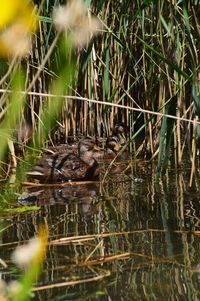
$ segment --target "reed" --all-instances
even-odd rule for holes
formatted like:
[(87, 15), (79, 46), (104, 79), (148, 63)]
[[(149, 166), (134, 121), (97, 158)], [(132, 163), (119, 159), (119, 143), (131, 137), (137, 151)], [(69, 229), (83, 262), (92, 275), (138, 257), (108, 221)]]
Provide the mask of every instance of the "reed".
[[(67, 61), (73, 59), (74, 67), (60, 71), (66, 56), (64, 48), (60, 48), (58, 43), (59, 39), (52, 25), (52, 7), (57, 5), (59, 1), (43, 1), (40, 9), (39, 30), (35, 36), (31, 53), (23, 63), (26, 67), (26, 91), (39, 93), (39, 95), (27, 95), (25, 108), (22, 114), (21, 123), (19, 127), (23, 134), (23, 126), (29, 126), (38, 138), (38, 127), (43, 127), (41, 120), (46, 111), (47, 103), (51, 103), (51, 96), (44, 97), (41, 93), (52, 94), (62, 94), (69, 96), (64, 101), (60, 102), (57, 112), (47, 128), (45, 135), (39, 144), (54, 142), (67, 142), (71, 136), (81, 135), (106, 136), (110, 134), (115, 123), (123, 123), (129, 127), (131, 147), (134, 151), (134, 155), (147, 158), (158, 158), (158, 176), (161, 171), (166, 172), (170, 157), (176, 166), (180, 165), (187, 150), (192, 164), (194, 166), (200, 138), (199, 132), (199, 125), (182, 121), (182, 117), (197, 122), (200, 115), (199, 52), (199, 22), (200, 4), (198, 0), (184, 1), (128, 1), (98, 1), (92, 0), (87, 14), (97, 16), (103, 27), (99, 36), (91, 39), (87, 45), (72, 52), (67, 52), (68, 56)], [(102, 101), (102, 103), (92, 103), (88, 101), (70, 99), (69, 95)], [(4, 76), (8, 72), (4, 70), (1, 88), (7, 87), (10, 76)], [(61, 89), (55, 87), (54, 83), (60, 79)], [(172, 115), (178, 119), (171, 119), (164, 115)], [(26, 143), (26, 139), (21, 139), (22, 145)], [(152, 114), (155, 112), (161, 113), (162, 116)], [(112, 107), (103, 103), (112, 103)], [(140, 110), (130, 110), (129, 107)], [(17, 137), (16, 143), (20, 142)]]

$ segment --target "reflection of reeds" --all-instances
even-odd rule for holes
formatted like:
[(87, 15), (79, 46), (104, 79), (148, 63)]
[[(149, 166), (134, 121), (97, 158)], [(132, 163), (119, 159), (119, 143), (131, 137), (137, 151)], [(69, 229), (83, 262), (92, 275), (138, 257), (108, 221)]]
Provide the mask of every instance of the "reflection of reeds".
[[(188, 294), (184, 289), (188, 283), (193, 287), (194, 296), (196, 282), (193, 277), (198, 276), (199, 251), (199, 217), (198, 194), (189, 192), (189, 171), (185, 168), (179, 174), (170, 169), (164, 180), (160, 182), (159, 187), (155, 185), (155, 166), (141, 162), (133, 163), (131, 176), (133, 180), (121, 177), (105, 180), (103, 190), (98, 183), (70, 183), (45, 187), (23, 187), (29, 197), (34, 191), (36, 198), (32, 201), (39, 206), (40, 210), (21, 212), (15, 208), (11, 211), (5, 212), (9, 225), (3, 230), (1, 248), (3, 248), (2, 258), (8, 265), (7, 269), (11, 268), (11, 276), (13, 272), (9, 259), (9, 254), (18, 244), (26, 241), (37, 231), (39, 222), (45, 220), (49, 227), (49, 235), (48, 252), (44, 265), (44, 270), (41, 281), (33, 289), (38, 295), (52, 293), (57, 294), (56, 288), (59, 288), (59, 297), (67, 293), (61, 287), (70, 287), (77, 294), (88, 285), (94, 284), (95, 288), (104, 281), (108, 287), (115, 287), (119, 292), (128, 276), (131, 285), (126, 289), (132, 293), (142, 294), (149, 289), (157, 296), (166, 290), (166, 295), (172, 292), (176, 295), (186, 296)], [(24, 207), (23, 196), (19, 200), (18, 206)], [(2, 271), (3, 277), (11, 277), (7, 271)], [(30, 205), (31, 199), (24, 199), (26, 205)], [(1, 200), (10, 198), (12, 196), (1, 196)], [(135, 181), (139, 176), (144, 182)], [(170, 285), (166, 287), (166, 281)], [(177, 289), (177, 282), (180, 284)]]

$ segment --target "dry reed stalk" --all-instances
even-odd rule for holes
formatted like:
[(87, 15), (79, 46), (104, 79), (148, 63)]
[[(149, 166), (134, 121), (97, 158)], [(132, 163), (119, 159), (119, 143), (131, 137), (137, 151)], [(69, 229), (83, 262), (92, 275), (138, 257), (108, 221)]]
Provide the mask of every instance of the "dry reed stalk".
[[(75, 96), (71, 95), (72, 96), (66, 95), (61, 95), (42, 93), (34, 92), (30, 92), (26, 94), (32, 95), (37, 95), (53, 97), (60, 97), (68, 99), (79, 100), (85, 102), (83, 103), (87, 102), (96, 104), (100, 104), (117, 108), (124, 109), (131, 111), (141, 112), (141, 113), (153, 115), (162, 117), (165, 116), (170, 119), (179, 120), (187, 123), (194, 124), (200, 124), (200, 121), (197, 121), (193, 119), (186, 118), (182, 116), (180, 118), (176, 116), (168, 114), (164, 114), (162, 113), (144, 109), (140, 108), (137, 108), (129, 106), (123, 106), (123, 105), (106, 102), (96, 100), (82, 97)], [(7, 93), (11, 93), (13, 91), (9, 90), (8, 89)], [(0, 93), (6, 90), (4, 90), (4, 89), (0, 89)], [(20, 93), (25, 94), (27, 93), (26, 92), (20, 91)]]
[(192, 183), (196, 168), (195, 163), (196, 147), (196, 128), (194, 125), (193, 132), (192, 147), (192, 152), (190, 160), (191, 159), (192, 166), (190, 176), (190, 188), (192, 185)]
[(60, 182), (56, 183), (44, 183), (28, 182), (22, 182), (23, 187), (24, 186), (37, 187), (61, 187), (70, 185), (71, 186), (79, 185), (92, 184), (99, 183), (99, 181), (80, 181), (74, 182), (76, 181), (71, 182), (73, 181), (67, 181), (69, 182), (58, 183)]
[(32, 288), (32, 291), (38, 291), (50, 289), (64, 287), (68, 286), (72, 286), (80, 284), (90, 283), (91, 282), (103, 280), (105, 278), (110, 276), (111, 274), (111, 272), (109, 271), (104, 271), (104, 274), (102, 271), (102, 275), (95, 276), (90, 278), (84, 278), (84, 279), (68, 281), (55, 283), (47, 285), (40, 286)]
[[(124, 260), (131, 257), (132, 253), (128, 252), (119, 254), (116, 255), (108, 256), (98, 259), (91, 260), (83, 262), (84, 263), (80, 263), (79, 262), (78, 267), (87, 267), (91, 266), (105, 263), (110, 262), (112, 262), (118, 260)], [(144, 254), (143, 257), (145, 257)]]

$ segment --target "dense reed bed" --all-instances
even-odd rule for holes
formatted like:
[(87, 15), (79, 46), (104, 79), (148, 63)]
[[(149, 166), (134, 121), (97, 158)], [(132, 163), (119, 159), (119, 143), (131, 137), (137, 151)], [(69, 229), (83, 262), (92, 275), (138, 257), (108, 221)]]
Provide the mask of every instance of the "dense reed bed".
[[(194, 182), (195, 189), (199, 191), (199, 181), (194, 176), (197, 169), (200, 144), (200, 73), (199, 68), (200, 24), (200, 0), (183, 1), (145, 0), (87, 1), (87, 9), (81, 0), (68, 0), (66, 5), (61, 8), (55, 9), (65, 1), (49, 0), (33, 1), (37, 8), (32, 5), (32, 1), (20, 1), (2, 1), (4, 10), (0, 10), (0, 169), (1, 179), (10, 179), (9, 184), (4, 187), (0, 196), (2, 213), (16, 215), (7, 219), (12, 222), (5, 225), (1, 231), (4, 235), (6, 242), (3, 246), (12, 247), (39, 232), (38, 237), (28, 243), (28, 253), (34, 255), (24, 267), (25, 272), (19, 281), (21, 289), (13, 292), (4, 284), (5, 300), (26, 300), (31, 299), (28, 294), (38, 275), (44, 258), (49, 233), (50, 240), (47, 258), (53, 259), (55, 248), (63, 241), (67, 246), (65, 257), (72, 250), (73, 261), (68, 256), (70, 268), (83, 268), (106, 263), (128, 259), (128, 264), (122, 263), (122, 268), (130, 266), (130, 258), (136, 255), (145, 261), (133, 262), (131, 272), (136, 280), (134, 272), (147, 266), (151, 274), (152, 263), (158, 264), (161, 271), (166, 260), (158, 258), (157, 245), (161, 244), (161, 251), (173, 249), (165, 228), (169, 221), (168, 231), (172, 225), (177, 226), (181, 242), (185, 246), (183, 250), (186, 254), (180, 269), (180, 281), (182, 276), (183, 268), (190, 258), (186, 250), (192, 250), (192, 259), (195, 250), (185, 239), (185, 234), (192, 235), (190, 240), (194, 242), (194, 235), (199, 235), (198, 231), (191, 231), (199, 221), (196, 207), (199, 203), (190, 199), (184, 208), (184, 198)], [(58, 189), (53, 184), (48, 192), (48, 185), (32, 196), (39, 206), (22, 206), (24, 195), (16, 195), (18, 184), (31, 184), (23, 181), (25, 172), (31, 165), (43, 146), (74, 141), (84, 134), (103, 138), (109, 135), (116, 124), (123, 124), (127, 130), (127, 144), (130, 148), (132, 157), (152, 160), (156, 158), (156, 170), (149, 170), (152, 162), (137, 170), (140, 165), (126, 162), (131, 174), (122, 173), (117, 177), (118, 182), (114, 183), (106, 176), (108, 167), (97, 183), (93, 182), (90, 190), (88, 183), (62, 183)], [(71, 279), (79, 280), (60, 282), (56, 277), (52, 284), (35, 287), (36, 292), (57, 287), (72, 286), (103, 279), (111, 275), (110, 269), (98, 274), (94, 271), (93, 275), (83, 279), (72, 273)], [(188, 164), (173, 177), (172, 172), (173, 168), (168, 168), (170, 162), (172, 166), (180, 167), (185, 158), (190, 159), (192, 169), (188, 172)], [(158, 194), (154, 180), (160, 176), (162, 171), (166, 176)], [(169, 251), (167, 259), (172, 268), (175, 264)], [(17, 169), (17, 181), (10, 176), (12, 169)], [(64, 264), (58, 266), (56, 258), (55, 272), (63, 269)], [(190, 276), (184, 284), (183, 292), (191, 281)], [(8, 232), (12, 235), (13, 243), (7, 242)], [(39, 242), (38, 252), (31, 248)], [(42, 221), (45, 225), (38, 232), (38, 226)], [(30, 215), (19, 215), (26, 210), (30, 211)], [(8, 263), (1, 261), (2, 266), (6, 269)], [(142, 183), (145, 176), (149, 179), (142, 185), (137, 185)], [(75, 265), (74, 256), (78, 255), (79, 259)], [(184, 216), (191, 218), (190, 222), (184, 220)], [(144, 278), (142, 273), (139, 282), (143, 283)], [(60, 214), (54, 206), (59, 205)], [(93, 219), (90, 230), (88, 222)], [(32, 190), (28, 191), (29, 202)], [(158, 235), (158, 240), (153, 238), (153, 234)], [(179, 278), (176, 269), (175, 280)], [(190, 174), (190, 184), (186, 175)], [(168, 196), (172, 188), (174, 194)], [(175, 208), (175, 199), (179, 199)], [(47, 269), (51, 267), (48, 260)], [(90, 233), (98, 233), (91, 237)], [(139, 248), (135, 249), (139, 240)], [(36, 198), (41, 194), (41, 200)], [(14, 188), (10, 184), (15, 182)], [(14, 204), (13, 208), (6, 208)], [(80, 246), (80, 253), (76, 252)], [(85, 184), (86, 188), (80, 188)]]
[[(1, 76), (1, 133), (6, 130), (6, 139), (9, 138), (9, 147), (14, 159), (16, 151), (13, 147), (13, 142), (23, 148), (26, 144), (36, 149), (47, 142), (53, 141), (57, 143), (69, 141), (69, 136), (74, 138), (78, 135), (106, 136), (110, 134), (114, 124), (122, 123), (129, 127), (128, 134), (135, 157), (140, 156), (144, 158), (158, 158), (158, 170), (166, 170), (169, 157), (172, 152), (176, 166), (180, 165), (185, 151), (189, 151), (194, 173), (195, 161), (200, 139), (198, 117), (200, 113), (200, 95), (199, 51), (200, 31), (199, 26), (200, 2), (196, 0), (190, 1), (113, 1), (91, 1), (88, 10), (88, 17), (97, 16), (102, 26), (97, 30), (101, 34), (92, 38), (86, 45), (70, 48), (69, 44), (64, 46), (60, 35), (55, 30), (52, 23), (52, 8), (58, 5), (58, 1), (43, 1), (39, 6), (39, 26), (34, 38), (31, 53), (21, 61), (13, 61), (8, 65), (6, 61), (2, 61)], [(15, 103), (8, 90), (19, 90), (19, 84), (12, 79), (17, 67), (26, 70), (21, 86), (21, 90), (25, 91), (19, 110), (12, 123), (8, 125), (6, 121), (10, 113), (8, 106)], [(45, 135), (41, 134), (44, 129)]]

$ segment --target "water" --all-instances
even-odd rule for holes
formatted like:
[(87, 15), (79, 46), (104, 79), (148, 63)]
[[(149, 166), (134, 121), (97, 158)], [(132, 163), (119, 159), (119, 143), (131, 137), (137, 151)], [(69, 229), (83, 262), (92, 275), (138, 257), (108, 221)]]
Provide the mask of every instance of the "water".
[[(10, 260), (10, 255), (17, 245), (33, 236), (38, 231), (38, 227), (44, 220), (48, 223), (51, 243), (49, 246), (40, 281), (37, 285), (41, 289), (36, 291), (34, 300), (103, 300), (114, 301), (121, 300), (125, 301), (134, 300), (200, 300), (200, 235), (200, 231), (199, 179), (197, 175), (194, 180), (192, 189), (189, 185), (190, 170), (186, 168), (179, 171), (171, 169), (165, 178), (155, 185), (155, 166), (141, 162), (137, 162), (132, 165), (132, 170), (123, 175), (115, 175), (106, 178), (103, 184), (98, 182), (76, 185), (67, 185), (63, 187), (23, 187), (22, 192), (28, 194), (37, 192), (37, 196), (26, 200), (21, 199), (17, 200), (17, 205), (38, 205), (41, 210), (12, 214), (2, 215), (2, 225), (9, 227), (1, 235), (1, 258), (9, 264), (7, 268), (1, 267), (2, 278), (7, 280), (19, 278), (20, 272)], [(61, 244), (57, 239), (69, 237), (75, 238), (81, 236), (76, 240)]]

